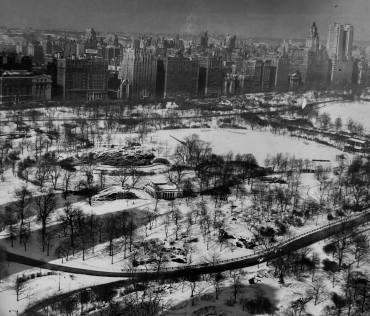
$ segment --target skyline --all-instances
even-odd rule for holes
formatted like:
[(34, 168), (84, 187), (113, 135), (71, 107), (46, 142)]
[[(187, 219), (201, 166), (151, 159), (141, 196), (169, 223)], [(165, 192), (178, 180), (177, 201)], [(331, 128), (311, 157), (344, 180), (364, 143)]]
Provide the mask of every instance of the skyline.
[(250, 37), (291, 38), (305, 38), (307, 34), (307, 26), (315, 22), (318, 27), (320, 39), (326, 39), (329, 24), (333, 22), (353, 24), (355, 28), (355, 40), (359, 41), (368, 40), (367, 30), (369, 25), (368, 16), (370, 5), (366, 0), (354, 0), (350, 2), (345, 0), (329, 0), (324, 3), (320, 0), (305, 1), (301, 0), (233, 0), (227, 3), (220, 0), (192, 0), (185, 2), (177, 0), (108, 0), (81, 0), (77, 2), (70, 0), (59, 1), (51, 0), (30, 0), (26, 2), (19, 0), (3, 0), (7, 5), (3, 6), (0, 16), (1, 24), (11, 27), (33, 27), (39, 29), (67, 29), (82, 30), (88, 27), (92, 27), (101, 32), (109, 31), (147, 33), (176, 33), (197, 35), (206, 29), (211, 34), (216, 33), (223, 34), (227, 33)]

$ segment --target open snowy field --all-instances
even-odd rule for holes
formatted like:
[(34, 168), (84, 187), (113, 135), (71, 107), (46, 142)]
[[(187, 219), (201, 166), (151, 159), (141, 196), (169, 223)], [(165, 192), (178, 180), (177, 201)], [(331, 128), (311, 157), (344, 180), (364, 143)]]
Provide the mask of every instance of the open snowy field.
[(331, 116), (332, 120), (338, 117), (342, 118), (344, 124), (346, 123), (348, 118), (352, 118), (355, 121), (362, 123), (364, 126), (365, 130), (370, 130), (370, 119), (369, 121), (370, 113), (370, 102), (366, 101), (355, 101), (357, 102), (352, 102), (330, 103), (326, 104), (325, 106), (321, 105), (320, 109), (320, 113), (327, 112)]
[(211, 142), (213, 146), (213, 151), (217, 154), (225, 154), (232, 150), (236, 154), (238, 153), (243, 154), (250, 153), (254, 155), (261, 166), (264, 160), (268, 154), (274, 155), (280, 152), (284, 153), (288, 151), (290, 155), (295, 155), (295, 158), (329, 160), (334, 164), (336, 156), (342, 153), (340, 150), (334, 148), (321, 145), (310, 141), (293, 139), (288, 136), (275, 135), (268, 131), (242, 130), (238, 129), (234, 130), (230, 129), (207, 130), (193, 129), (188, 129), (184, 130), (166, 130), (158, 131), (150, 135), (165, 142), (167, 141), (169, 146), (175, 147), (178, 143), (172, 136), (180, 140), (189, 135), (194, 133), (199, 135), (200, 139), (206, 141)]
[[(63, 293), (91, 286), (122, 280), (122, 278), (102, 277), (83, 275), (74, 275), (67, 273), (60, 272), (56, 273), (49, 270), (36, 268), (31, 268), (28, 266), (11, 262), (7, 268), (9, 272), (12, 276), (0, 282), (0, 315), (15, 315), (15, 313), (9, 313), (9, 310), (16, 310), (20, 313), (29, 306), (38, 301)], [(26, 282), (26, 286), (18, 301), (16, 299), (16, 294), (14, 290), (9, 289), (12, 285), (15, 276), (28, 276), (32, 274), (36, 275), (37, 273), (41, 273), (43, 277), (37, 277)]]

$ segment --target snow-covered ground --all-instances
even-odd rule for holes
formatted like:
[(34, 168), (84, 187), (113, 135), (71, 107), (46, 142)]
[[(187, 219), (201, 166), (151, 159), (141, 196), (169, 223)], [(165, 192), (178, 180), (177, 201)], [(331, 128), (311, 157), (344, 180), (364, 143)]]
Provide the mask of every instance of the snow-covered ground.
[(311, 141), (293, 139), (288, 136), (276, 135), (268, 131), (244, 130), (239, 129), (235, 130), (229, 129), (208, 130), (202, 131), (198, 129), (186, 129), (182, 130), (158, 131), (152, 134), (174, 148), (178, 143), (172, 136), (180, 140), (189, 135), (194, 133), (199, 135), (200, 139), (211, 143), (213, 150), (216, 154), (225, 154), (232, 150), (235, 154), (239, 153), (243, 154), (248, 153), (252, 153), (256, 158), (259, 164), (262, 165), (264, 160), (268, 154), (274, 155), (280, 152), (284, 153), (288, 152), (291, 156), (295, 155), (296, 158), (309, 159), (329, 160), (335, 162), (335, 157), (343, 152), (334, 148), (321, 145)]
[[(84, 275), (73, 275), (68, 273), (58, 272), (53, 272), (48, 270), (36, 268), (31, 268), (25, 265), (9, 262), (8, 273), (12, 276), (0, 282), (0, 315), (16, 315), (9, 313), (9, 310), (16, 310), (20, 313), (35, 302), (60, 294), (64, 292), (69, 292), (81, 288), (122, 280), (122, 278), (100, 277)], [(12, 284), (14, 276), (21, 277), (23, 274), (27, 276), (38, 273), (42, 273), (43, 277), (37, 277), (26, 282), (26, 286), (24, 292), (20, 296), (17, 302), (15, 291), (9, 288)], [(47, 273), (54, 273), (51, 275), (47, 275)]]
[(343, 121), (344, 125), (347, 121), (347, 119), (352, 118), (354, 121), (362, 123), (366, 131), (370, 130), (370, 119), (369, 121), (370, 113), (370, 101), (356, 101), (354, 102), (350, 102), (328, 103), (324, 105), (320, 105), (320, 113), (327, 112), (331, 116), (332, 120), (340, 116)]
[[(342, 152), (333, 148), (320, 145), (310, 141), (293, 139), (288, 136), (275, 135), (269, 132), (262, 131), (221, 129), (217, 130), (184, 129), (182, 130), (158, 131), (149, 135), (148, 140), (152, 137), (166, 144), (166, 153), (159, 156), (170, 156), (178, 142), (170, 136), (174, 137), (180, 140), (193, 133), (198, 134), (202, 140), (211, 142), (215, 154), (225, 154), (231, 150), (236, 154), (253, 153), (261, 166), (267, 154), (274, 155), (280, 152), (287, 152), (297, 158), (330, 160), (335, 166), (335, 157)], [(7, 289), (5, 282), (0, 284), (0, 315), (8, 314), (9, 309), (24, 310), (27, 305), (48, 295), (55, 295), (58, 290), (59, 275), (50, 275), (28, 281), (26, 286), (30, 289), (20, 301), (16, 304), (14, 292)], [(74, 196), (70, 196), (68, 200), (88, 214), (91, 210), (97, 215), (126, 210), (131, 211), (139, 210), (144, 211), (154, 209), (155, 200), (141, 190), (130, 190), (141, 198), (137, 200), (95, 201), (91, 207), (86, 201), (79, 200)], [(194, 227), (189, 237), (198, 237), (198, 242), (192, 244), (194, 248), (194, 253), (192, 257), (193, 265), (210, 259), (211, 254), (216, 254), (220, 260), (243, 256), (254, 253), (250, 249), (235, 247), (235, 240), (231, 240), (234, 246), (228, 246), (221, 250), (215, 235), (210, 243), (204, 240), (198, 226)], [(74, 267), (106, 271), (120, 271), (124, 266), (125, 260), (122, 250), (115, 253), (113, 265), (105, 249), (106, 243), (95, 247), (95, 255), (90, 251), (86, 256), (88, 260), (82, 261), (81, 253), (77, 253), (73, 258), (62, 264)], [(246, 229), (247, 224), (237, 213), (241, 210), (250, 208), (250, 201), (245, 199), (243, 206), (241, 201), (233, 196), (229, 202), (222, 205), (221, 210), (225, 215), (227, 232), (235, 236), (247, 239), (253, 237), (250, 229)], [(280, 289), (276, 279), (264, 278), (262, 282), (266, 290), (278, 305), (284, 305), (304, 292), (305, 282), (290, 280), (285, 281), (289, 286)], [(13, 252), (38, 259), (47, 260), (53, 263), (61, 264), (62, 259), (57, 259), (52, 253), (50, 258), (40, 251), (41, 246), (37, 238), (32, 238), (25, 251), (23, 246), (16, 242), (14, 248), (10, 248), (10, 242), (3, 239), (0, 242)], [(61, 273), (61, 290), (69, 291), (80, 287), (113, 281), (113, 278), (101, 278), (78, 275), (73, 281), (70, 275)], [(161, 216), (148, 233), (147, 239), (153, 239), (158, 238), (167, 247), (173, 246), (181, 249), (184, 245), (184, 240), (175, 241), (173, 224), (171, 227), (168, 238), (165, 238), (163, 219)], [(11, 201), (10, 194), (15, 187), (19, 187), (22, 182), (19, 178), (13, 177), (8, 170), (5, 181), (0, 183), (0, 199), (2, 206)], [(317, 187), (318, 183), (312, 174), (303, 174), (300, 189), (303, 198), (316, 198), (320, 193)], [(307, 222), (305, 226), (292, 228), (292, 235), (297, 235), (316, 228), (316, 219)], [(9, 269), (11, 274), (29, 273), (35, 273), (40, 271), (12, 263)], [(190, 305), (186, 308), (177, 311), (173, 311), (173, 315), (186, 315), (201, 307), (210, 305), (210, 303), (200, 301), (195, 308)], [(176, 205), (184, 216), (188, 212), (195, 207), (195, 202), (201, 202), (199, 196), (196, 201), (188, 206), (184, 200), (177, 200)], [(189, 287), (184, 291), (177, 289), (172, 295), (179, 304), (190, 297)], [(238, 315), (246, 315), (240, 311), (240, 306), (233, 308), (224, 306), (224, 298), (217, 303), (211, 303)], [(167, 201), (160, 201), (158, 205), (159, 213), (164, 214), (174, 207)], [(159, 172), (165, 168), (162, 164), (143, 168), (140, 170)], [(203, 197), (212, 214), (215, 202), (207, 197)], [(318, 218), (318, 225), (327, 225), (325, 213)], [(257, 272), (258, 268), (252, 267), (244, 270), (253, 277)], [(320, 314), (320, 308), (312, 306), (309, 310), (314, 316)], [(135, 134), (118, 134), (114, 136), (117, 141)], [(145, 182), (158, 176), (147, 176), (138, 187), (142, 187)], [(51, 222), (55, 221), (62, 205), (60, 205)], [(112, 178), (107, 176), (107, 186), (113, 184)], [(246, 296), (251, 291), (246, 279)], [(236, 206), (234, 214), (230, 213), (231, 205)], [(100, 166), (101, 169), (113, 170), (112, 167)], [(179, 264), (170, 261), (168, 266), (175, 266)], [(32, 229), (40, 228), (40, 225), (32, 224)], [(140, 234), (145, 235), (145, 228), (141, 227)], [(341, 112), (340, 115), (345, 123), (345, 115)], [(322, 245), (317, 246), (317, 250), (322, 252)], [(206, 285), (199, 284), (206, 291)], [(352, 115), (353, 120), (361, 121)], [(322, 111), (327, 111), (328, 107), (324, 107)], [(64, 201), (59, 196), (60, 204)], [(331, 115), (333, 119), (339, 115)], [(363, 111), (362, 118), (366, 117)], [(266, 269), (265, 265), (259, 268)], [(183, 224), (182, 231), (186, 228)]]

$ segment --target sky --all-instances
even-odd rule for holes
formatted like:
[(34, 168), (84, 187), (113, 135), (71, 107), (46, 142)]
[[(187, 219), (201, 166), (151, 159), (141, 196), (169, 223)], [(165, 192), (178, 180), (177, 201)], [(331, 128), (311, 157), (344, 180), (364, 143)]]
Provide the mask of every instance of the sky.
[(355, 25), (355, 40), (368, 40), (370, 4), (370, 0), (0, 0), (1, 7), (0, 14), (0, 25), (11, 27), (24, 27), (28, 26), (41, 29), (71, 29), (83, 31), (87, 27), (93, 27), (98, 31), (111, 31), (149, 33), (181, 33), (198, 34), (206, 30), (210, 33), (228, 34), (251, 37), (300, 38), (306, 37), (310, 26), (315, 21), (319, 29), (319, 33), (322, 40), (326, 38), (328, 27), (331, 22), (348, 23)]

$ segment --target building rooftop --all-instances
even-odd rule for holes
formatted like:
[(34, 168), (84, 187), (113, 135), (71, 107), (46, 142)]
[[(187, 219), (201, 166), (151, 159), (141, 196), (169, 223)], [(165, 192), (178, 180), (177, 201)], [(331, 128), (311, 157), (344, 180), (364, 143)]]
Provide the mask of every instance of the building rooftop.
[(359, 143), (363, 143), (363, 145), (366, 141), (354, 138), (349, 138), (348, 141), (358, 142)]
[(14, 70), (10, 71), (4, 71), (2, 75), (4, 77), (8, 76), (11, 77), (20, 77), (27, 76), (31, 76), (35, 75), (33, 73), (26, 70)]

